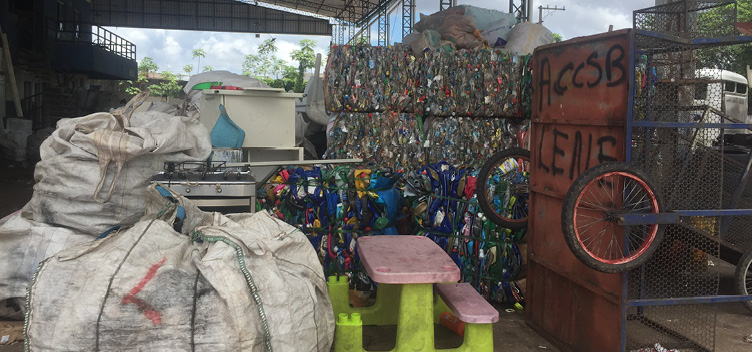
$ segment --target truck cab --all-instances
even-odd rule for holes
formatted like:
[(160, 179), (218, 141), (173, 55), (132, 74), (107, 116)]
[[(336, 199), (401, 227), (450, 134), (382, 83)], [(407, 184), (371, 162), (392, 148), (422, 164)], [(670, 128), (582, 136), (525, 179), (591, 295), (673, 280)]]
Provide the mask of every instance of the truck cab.
[[(748, 123), (752, 123), (752, 119), (748, 116), (748, 82), (747, 78), (741, 75), (730, 71), (713, 69), (702, 69), (697, 71), (697, 77), (708, 79), (708, 84), (699, 86), (695, 91), (695, 106), (705, 105), (723, 112), (725, 114), (737, 122)], [(750, 134), (752, 131), (745, 129), (729, 129), (724, 131), (724, 135), (737, 134)], [(722, 122), (720, 121), (705, 121), (708, 122)], [(717, 75), (720, 70), (720, 79)]]

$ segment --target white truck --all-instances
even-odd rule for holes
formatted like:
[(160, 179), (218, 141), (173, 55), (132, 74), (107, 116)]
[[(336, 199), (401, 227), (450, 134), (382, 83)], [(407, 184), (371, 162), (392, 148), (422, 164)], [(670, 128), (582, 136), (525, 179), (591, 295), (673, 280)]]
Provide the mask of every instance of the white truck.
[[(697, 77), (708, 79), (710, 83), (706, 85), (698, 86), (695, 91), (695, 106), (706, 106), (722, 112), (736, 122), (748, 123), (752, 123), (752, 119), (748, 114), (748, 92), (749, 84), (747, 78), (739, 74), (730, 71), (713, 69), (702, 69), (697, 71)], [(750, 134), (752, 131), (745, 129), (729, 129), (724, 131), (724, 135), (735, 134)], [(707, 122), (722, 122), (720, 121), (704, 121)], [(732, 121), (722, 121), (727, 123)]]

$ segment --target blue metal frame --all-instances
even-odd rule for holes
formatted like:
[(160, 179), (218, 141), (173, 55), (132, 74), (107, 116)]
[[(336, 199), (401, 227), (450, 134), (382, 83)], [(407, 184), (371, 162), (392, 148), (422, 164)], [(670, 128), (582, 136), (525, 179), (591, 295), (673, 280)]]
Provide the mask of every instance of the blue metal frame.
[[(752, 129), (752, 124), (740, 123), (706, 123), (700, 122), (692, 123), (647, 121), (643, 120), (634, 121), (635, 75), (636, 59), (639, 54), (636, 48), (636, 40), (638, 35), (679, 43), (691, 47), (701, 47), (740, 44), (752, 42), (752, 36), (739, 36), (720, 38), (704, 38), (686, 39), (665, 34), (636, 29), (630, 32), (629, 85), (628, 109), (627, 113), (625, 146), (626, 162), (632, 163), (632, 150), (633, 128), (638, 127), (646, 127), (646, 136), (649, 140), (652, 133), (651, 129), (660, 128), (688, 128), (701, 129), (705, 128), (724, 129)], [(721, 295), (702, 297), (693, 297), (650, 299), (628, 299), (628, 274), (622, 273), (622, 308), (621, 351), (626, 351), (627, 323), (630, 318), (629, 308), (637, 307), (637, 315), (642, 316), (643, 307), (696, 304), (711, 304), (718, 303), (752, 301), (752, 295)], [(620, 216), (620, 225), (659, 224), (677, 224), (681, 221), (681, 217), (703, 216), (722, 217), (721, 234), (728, 225), (727, 219), (731, 216), (752, 216), (752, 209), (716, 209), (714, 210), (675, 210), (667, 213), (653, 214), (625, 214)], [(752, 177), (750, 170), (752, 163), (752, 154), (741, 180)], [(731, 206), (735, 207), (741, 194), (738, 189), (735, 195)], [(640, 283), (641, 287), (638, 297), (642, 297), (645, 283), (643, 278)], [(644, 278), (645, 267), (643, 265), (639, 270)], [(646, 120), (650, 120), (650, 116), (646, 116)]]
[(713, 210), (676, 210), (666, 213), (650, 213), (620, 214), (619, 225), (623, 226), (638, 225), (663, 224), (676, 224), (680, 223), (682, 217), (696, 217), (700, 216), (713, 217), (746, 216), (752, 215), (752, 209), (717, 209)]
[(713, 210), (673, 210), (672, 212), (678, 213), (681, 216), (689, 217), (704, 216), (716, 217), (729, 216), (745, 216), (752, 215), (752, 209), (717, 209)]
[(631, 124), (636, 127), (661, 128), (678, 128), (715, 129), (752, 129), (752, 124), (742, 123), (704, 123), (682, 122), (671, 122), (649, 121), (635, 121)]
[[(631, 148), (633, 135), (633, 122), (635, 86), (635, 66), (636, 46), (635, 48), (636, 36), (635, 31), (630, 31), (629, 38), (629, 51), (632, 55), (629, 55), (629, 68), (628, 103), (626, 127), (626, 136), (625, 145), (626, 162), (630, 163), (632, 158), (632, 152)], [(620, 351), (624, 352), (626, 349), (626, 340), (627, 334), (626, 330), (628, 311), (627, 299), (628, 287), (628, 274), (622, 274), (622, 293), (621, 298), (622, 302), (622, 317), (621, 328)]]
[(647, 299), (627, 300), (626, 302), (629, 307), (663, 306), (666, 305), (683, 305), (706, 304), (722, 303), (739, 302), (752, 301), (752, 295), (715, 295), (717, 296), (695, 297), (667, 298), (665, 299)]
[(681, 220), (681, 216), (673, 212), (668, 213), (655, 213), (633, 214), (624, 214), (620, 215), (619, 225), (624, 226), (641, 225), (664, 224), (678, 224)]
[(686, 45), (694, 47), (711, 46), (718, 46), (739, 44), (743, 44), (752, 42), (752, 36), (734, 36), (724, 37), (698, 38), (688, 39), (668, 34), (638, 29), (633, 29), (636, 35), (644, 36)]

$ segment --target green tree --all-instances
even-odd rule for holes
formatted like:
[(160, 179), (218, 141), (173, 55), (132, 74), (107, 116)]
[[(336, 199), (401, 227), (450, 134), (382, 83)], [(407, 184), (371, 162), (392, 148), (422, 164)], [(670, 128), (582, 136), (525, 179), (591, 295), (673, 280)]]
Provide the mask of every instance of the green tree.
[(139, 75), (144, 75), (142, 76), (148, 77), (149, 72), (155, 72), (158, 70), (158, 66), (153, 60), (151, 57), (144, 57), (141, 61), (138, 66), (138, 69)]
[(283, 69), (283, 71), (282, 76), (284, 80), (290, 80), (294, 81), (297, 79), (298, 73), (298, 69), (293, 66), (289, 65), (286, 65)]
[(287, 66), (286, 61), (283, 60), (276, 57), (274, 57), (273, 59), (272, 57), (271, 73), (273, 73), (274, 74), (276, 79), (280, 79), (280, 77), (284, 72), (285, 66)]
[(198, 74), (198, 69), (200, 66), (200, 62), (201, 58), (205, 58), (206, 56), (206, 52), (202, 49), (194, 49), (192, 52), (192, 56), (194, 59), (198, 58), (198, 63), (196, 67)]
[(554, 43), (557, 43), (563, 41), (563, 36), (558, 33), (553, 33), (553, 37)]
[(147, 83), (148, 85), (148, 80), (145, 75), (139, 75), (137, 80), (135, 83), (131, 80), (121, 81), (117, 84), (121, 87), (125, 86), (124, 90), (127, 94), (132, 95), (136, 95), (140, 93), (144, 88), (145, 90)]
[(302, 62), (299, 65), (298, 72), (298, 76), (296, 77), (296, 81), (294, 89), (295, 92), (303, 92), (305, 88), (304, 82), (305, 68)]
[(248, 76), (257, 76), (262, 65), (262, 60), (260, 56), (255, 54), (247, 54), (242, 64), (242, 74)]
[(207, 65), (203, 67), (202, 72), (212, 71), (213, 69), (213, 67), (209, 65)]
[(262, 42), (262, 43), (259, 47), (258, 51), (260, 55), (266, 57), (270, 57), (274, 55), (278, 50), (275, 43), (276, 39), (277, 38), (270, 38), (272, 39), (267, 39)]
[[(746, 76), (746, 65), (752, 65), (752, 45), (746, 44), (742, 45), (724, 46), (700, 50), (697, 51), (697, 68), (711, 68), (722, 69), (732, 71)], [(725, 6), (702, 12), (697, 20), (697, 31), (699, 37), (715, 37), (733, 35), (739, 35), (736, 33), (727, 33), (732, 28), (733, 24), (732, 10), (729, 6)], [(752, 21), (752, 1), (739, 1), (737, 4), (737, 22), (748, 22)]]
[(315, 53), (313, 49), (315, 46), (315, 41), (308, 39), (304, 39), (300, 41), (301, 50), (294, 50), (291, 54), (291, 58), (299, 62), (298, 69), (298, 75), (295, 86), (295, 92), (301, 92), (304, 90), (304, 86), (303, 82), (305, 73), (307, 69), (313, 67), (315, 63)]
[(269, 74), (280, 71), (278, 61), (279, 59), (274, 56), (278, 49), (277, 49), (274, 38), (265, 40), (258, 48), (258, 54), (252, 54), (246, 55), (244, 62), (242, 64), (242, 70), (244, 75), (252, 76), (260, 79), (263, 78), (268, 78)]
[(189, 76), (193, 70), (193, 65), (188, 64), (183, 67), (183, 71)]
[(177, 81), (177, 76), (173, 73), (168, 71), (164, 71), (159, 74), (163, 77), (160, 82), (149, 85), (148, 88), (151, 92), (152, 95), (160, 96), (165, 97), (177, 97), (181, 91), (181, 87)]
[(299, 63), (303, 65), (304, 69), (312, 68), (315, 63), (315, 58), (316, 56), (314, 51), (315, 45), (315, 41), (308, 39), (302, 39), (299, 43), (301, 47), (299, 50), (293, 50), (291, 54), (291, 58)]

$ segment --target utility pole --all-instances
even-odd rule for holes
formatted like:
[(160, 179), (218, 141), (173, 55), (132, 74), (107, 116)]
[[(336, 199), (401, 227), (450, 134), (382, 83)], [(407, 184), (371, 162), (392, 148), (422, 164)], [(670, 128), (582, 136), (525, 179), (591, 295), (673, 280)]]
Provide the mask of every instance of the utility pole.
[(539, 20), (538, 24), (542, 24), (543, 22), (543, 10), (549, 10), (554, 11), (558, 10), (562, 11), (566, 10), (565, 9), (564, 5), (562, 8), (558, 8), (558, 5), (554, 7), (551, 7), (547, 5), (548, 6), (542, 7), (544, 6), (539, 6)]
[(518, 20), (522, 22), (532, 22), (532, 18), (530, 18), (532, 15), (532, 0), (517, 0), (521, 2), (518, 6), (515, 0), (509, 0), (509, 13), (515, 13)]

